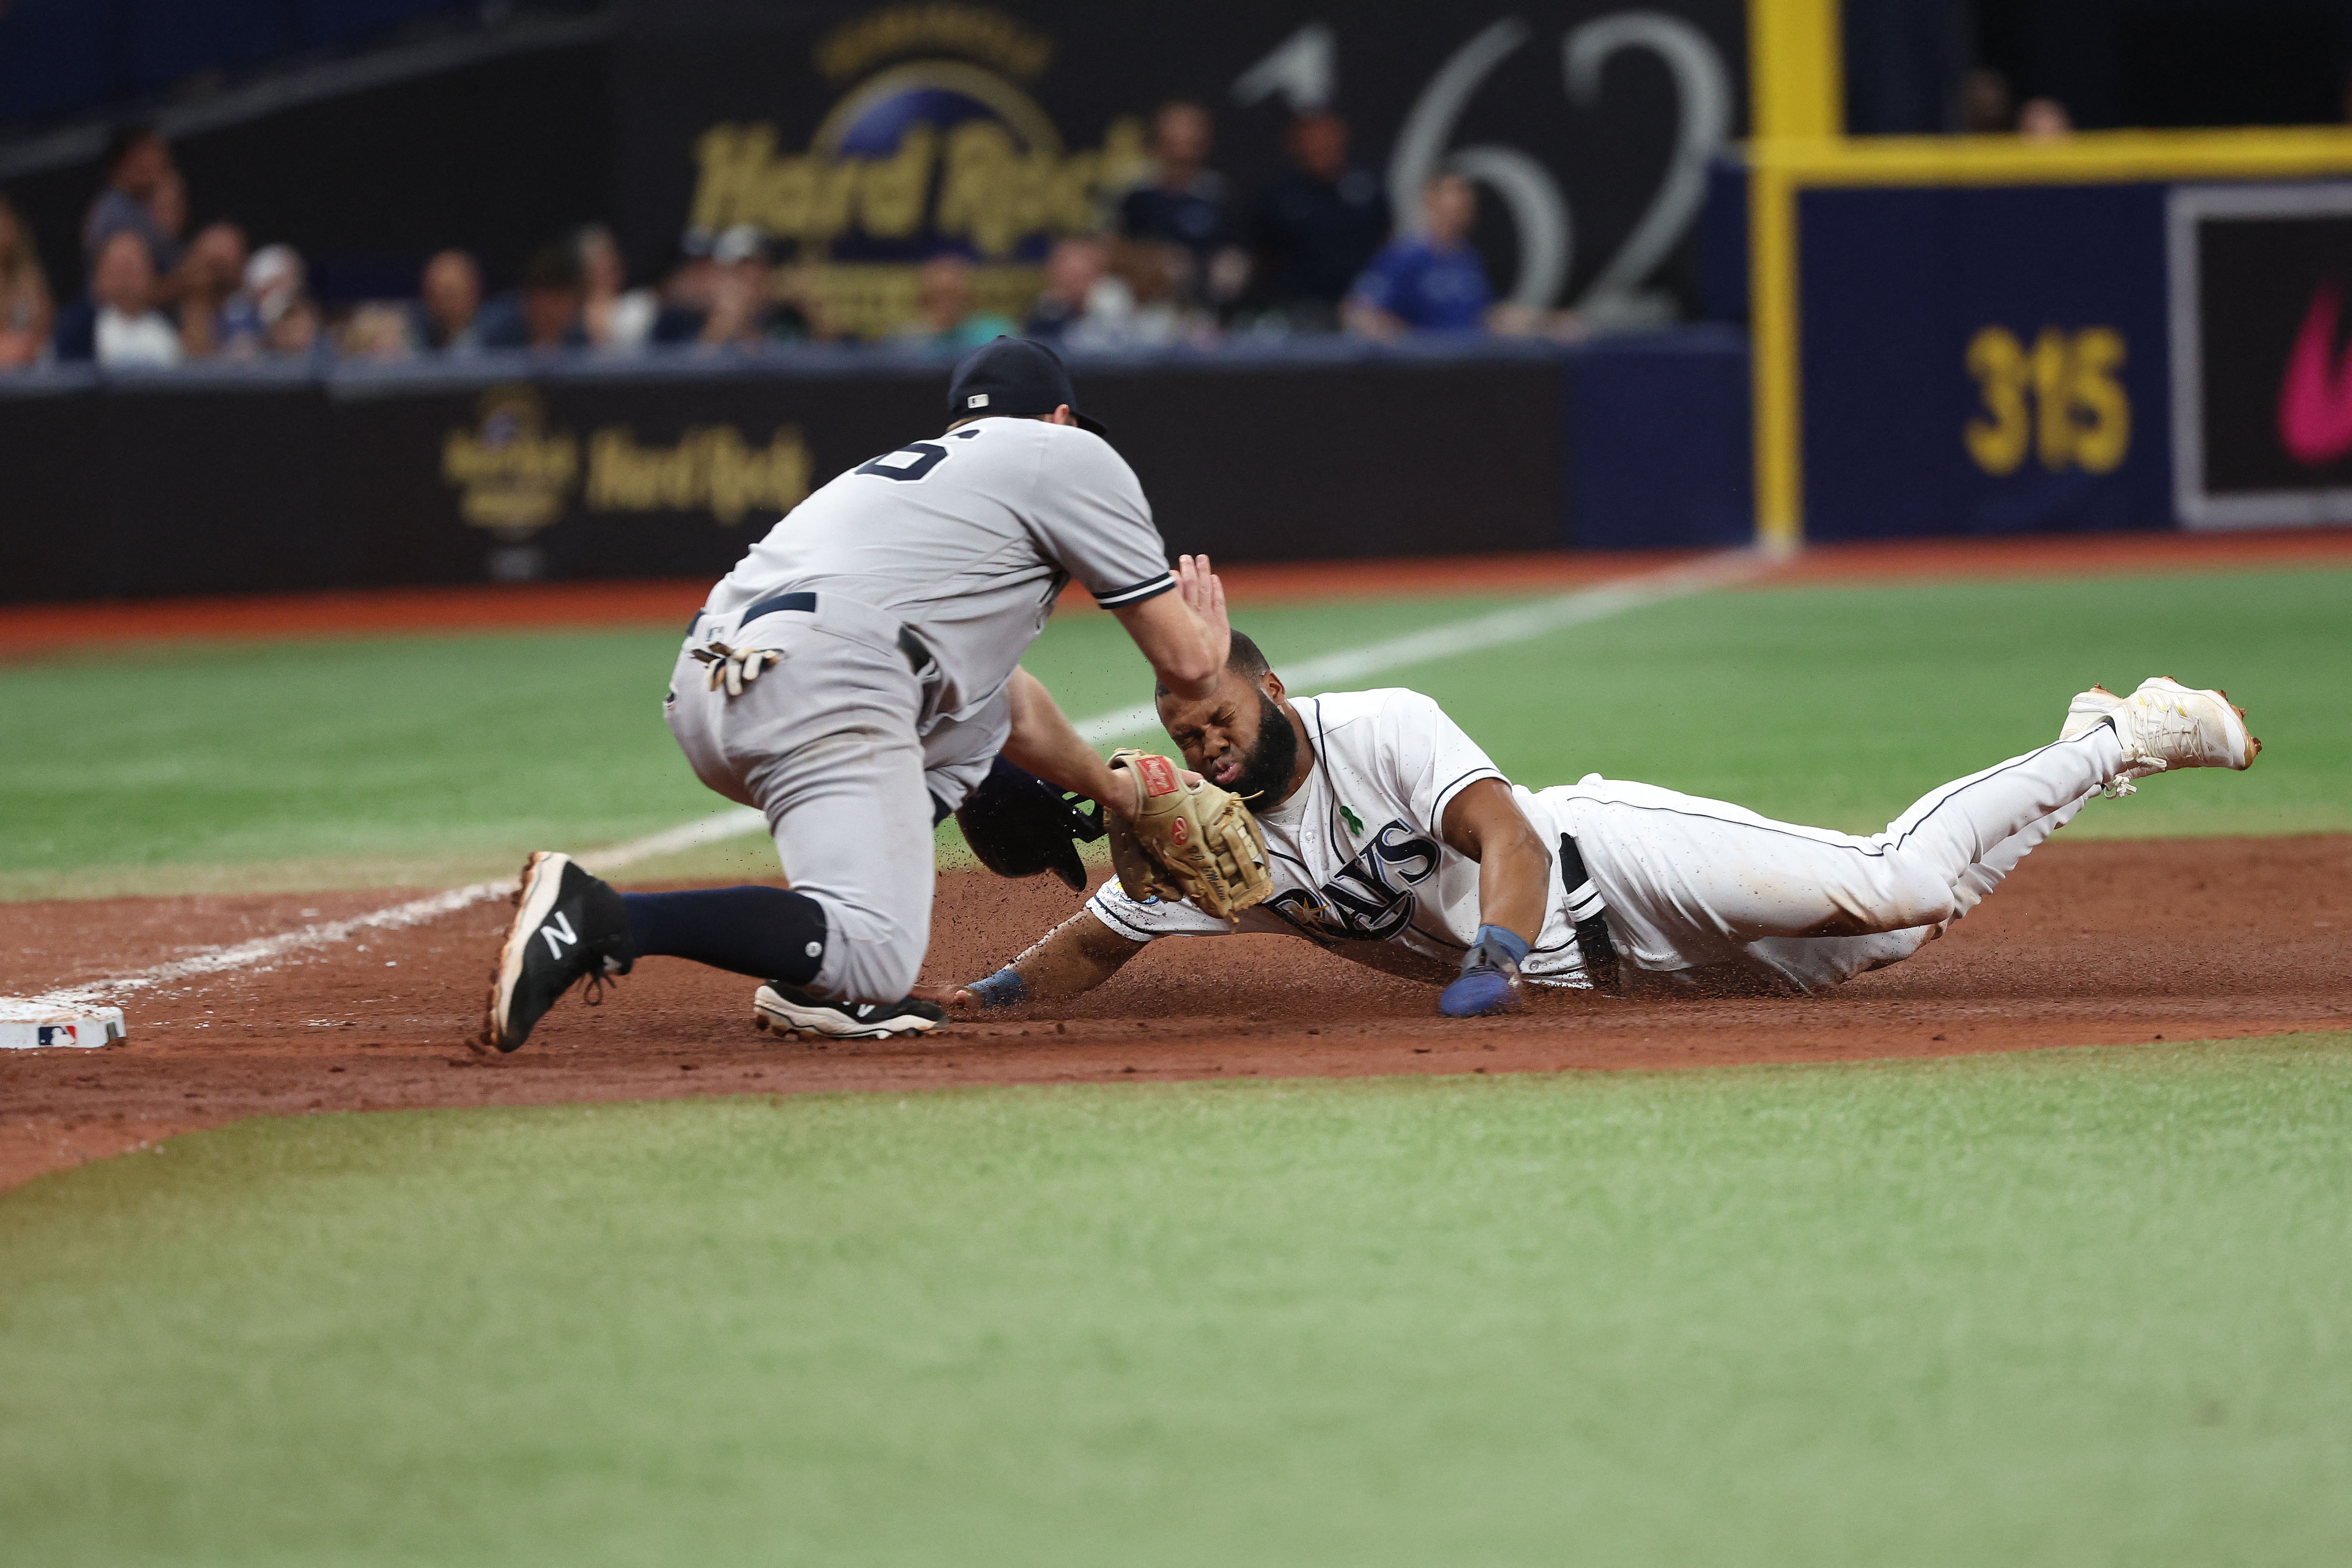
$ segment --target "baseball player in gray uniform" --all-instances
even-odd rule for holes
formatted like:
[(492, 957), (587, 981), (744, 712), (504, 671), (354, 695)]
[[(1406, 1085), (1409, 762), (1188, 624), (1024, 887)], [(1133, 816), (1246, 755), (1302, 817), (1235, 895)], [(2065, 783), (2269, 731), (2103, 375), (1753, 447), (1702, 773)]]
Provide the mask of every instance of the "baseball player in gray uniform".
[(681, 646), (664, 711), (698, 779), (720, 795), (765, 812), (790, 884), (623, 895), (558, 852), (530, 856), (493, 976), (483, 1042), (510, 1051), (573, 982), (598, 984), (651, 955), (677, 956), (764, 980), (758, 1005), (775, 1027), (846, 1037), (924, 1031), (943, 1021), (940, 1009), (908, 996), (928, 946), (935, 872), (933, 828), (988, 775), (996, 757), (1121, 813), (1132, 808), (1135, 787), (1077, 737), (1047, 692), (1017, 665), (1072, 579), (1121, 621), (1165, 688), (1203, 698), (1215, 688), (1229, 646), (1222, 593), (1203, 557), (1171, 572), (1139, 481), (1094, 422), (1078, 413), (1067, 371), (1051, 350), (1028, 340), (1001, 337), (960, 362), (951, 379), (947, 432), (880, 455), (830, 481), (780, 522), (713, 591)]

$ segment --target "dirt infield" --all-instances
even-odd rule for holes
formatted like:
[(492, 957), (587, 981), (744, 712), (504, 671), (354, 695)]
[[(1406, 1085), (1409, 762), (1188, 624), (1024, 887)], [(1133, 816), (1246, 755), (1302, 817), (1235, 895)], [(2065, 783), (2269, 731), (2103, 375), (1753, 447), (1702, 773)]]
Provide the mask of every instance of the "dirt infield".
[[(697, 580), (460, 586), (50, 605), (0, 606), (0, 659), (134, 642), (541, 630), (621, 625), (683, 626), (709, 592), (708, 581)], [(1746, 591), (1832, 582), (2215, 570), (2352, 563), (2352, 528), (2210, 533), (2174, 532), (1886, 541), (1816, 546), (1745, 586)], [(1232, 599), (1244, 604), (1333, 598), (1564, 591), (1692, 559), (1705, 551), (1565, 551), (1220, 566)], [(1064, 595), (1063, 612), (1091, 612), (1091, 601), (1075, 587)]]
[[(914, 1090), (962, 1084), (1371, 1074), (1498, 1072), (1836, 1061), (2351, 1028), (2352, 835), (2297, 839), (2055, 842), (2034, 856), (1993, 900), (1916, 958), (1820, 998), (1656, 1001), (1558, 995), (1509, 1019), (1450, 1021), (1433, 1016), (1432, 994), (1276, 936), (1162, 943), (1089, 998), (975, 1021), (925, 1041), (821, 1046), (772, 1041), (749, 1026), (750, 984), (674, 960), (649, 960), (597, 1009), (568, 998), (515, 1057), (484, 1057), (467, 1049), (503, 905), (489, 905), (174, 990), (126, 997), (132, 1039), (106, 1051), (0, 1052), (0, 1186), (183, 1131), (258, 1113), (834, 1091)], [(19, 993), (134, 970), (204, 944), (233, 942), (381, 907), (400, 894), (350, 894), (0, 904), (0, 949), (13, 956), (8, 988)], [(930, 977), (968, 978), (1076, 906), (1057, 883), (1005, 883), (976, 873), (944, 881)]]

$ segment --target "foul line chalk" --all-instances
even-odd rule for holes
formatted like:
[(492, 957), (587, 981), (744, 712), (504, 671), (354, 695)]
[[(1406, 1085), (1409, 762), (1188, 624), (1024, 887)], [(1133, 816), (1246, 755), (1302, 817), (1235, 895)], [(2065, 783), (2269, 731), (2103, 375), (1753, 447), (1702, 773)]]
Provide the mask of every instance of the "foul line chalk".
[[(1292, 691), (1311, 695), (1381, 671), (1403, 668), (1528, 640), (1660, 602), (1748, 580), (1776, 564), (1758, 552), (1738, 550), (1285, 665), (1286, 678)], [(303, 950), (341, 943), (364, 932), (410, 927), (515, 892), (513, 878), (460, 887), (345, 919), (324, 922), (236, 945), (200, 950), (142, 974), (108, 978), (18, 1001), (0, 999), (8, 1013), (89, 1009), (101, 999), (234, 970), (257, 967)], [(577, 857), (602, 874), (765, 828), (762, 812), (740, 807)], [(1157, 710), (1146, 703), (1082, 719), (1075, 727), (1090, 743), (1100, 744), (1152, 728)]]
[[(1289, 692), (1308, 696), (1355, 683), (1370, 674), (1409, 667), (1523, 641), (1614, 616), (1624, 612), (1749, 580), (1776, 564), (1752, 550), (1738, 550), (1469, 619), (1410, 632), (1363, 646), (1282, 665), (1279, 671)], [(1082, 737), (1097, 745), (1158, 727), (1157, 709), (1150, 702), (1083, 720), (1076, 727)]]
[[(233, 946), (204, 949), (141, 975), (113, 978), (45, 993), (22, 1003), (0, 999), (0, 1019), (12, 1017), (16, 1009), (48, 1010), (85, 1009), (100, 998), (166, 986), (208, 975), (258, 967), (303, 949), (337, 944), (364, 932), (412, 927), (478, 904), (509, 897), (518, 886), (516, 878), (473, 883), (345, 919), (324, 922)], [(765, 823), (761, 812), (740, 808), (580, 856), (583, 862), (608, 872), (708, 843), (738, 836)]]

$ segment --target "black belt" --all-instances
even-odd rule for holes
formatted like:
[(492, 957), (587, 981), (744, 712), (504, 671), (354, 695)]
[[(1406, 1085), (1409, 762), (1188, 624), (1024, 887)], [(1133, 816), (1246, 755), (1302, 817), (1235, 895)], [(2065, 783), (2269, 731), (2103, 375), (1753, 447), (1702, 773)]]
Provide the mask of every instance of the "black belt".
[[(811, 591), (793, 591), (771, 596), (752, 604), (737, 618), (738, 631), (768, 613), (780, 612), (814, 612), (817, 607), (817, 594)], [(909, 628), (900, 625), (895, 642), (914, 672), (919, 674), (934, 664), (934, 655)]]
[(1615, 992), (1622, 985), (1619, 959), (1605, 918), (1602, 903), (1572, 835), (1562, 833), (1559, 841), (1560, 875), (1563, 887), (1568, 890), (1567, 908), (1572, 921), (1574, 936), (1588, 976), (1596, 988)]
[(816, 609), (817, 596), (814, 591), (795, 591), (778, 594), (756, 602), (738, 617), (738, 629), (768, 613), (785, 611), (812, 612)]

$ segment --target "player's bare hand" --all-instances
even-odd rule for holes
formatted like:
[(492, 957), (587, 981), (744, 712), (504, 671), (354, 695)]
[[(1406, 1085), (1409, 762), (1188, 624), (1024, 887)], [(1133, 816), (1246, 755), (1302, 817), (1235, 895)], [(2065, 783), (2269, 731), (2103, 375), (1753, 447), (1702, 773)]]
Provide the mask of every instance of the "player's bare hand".
[(1179, 595), (1209, 629), (1221, 665), (1229, 649), (1231, 632), (1223, 588), (1220, 578), (1214, 573), (1208, 555), (1180, 555), (1177, 571)]
[(1177, 574), (1180, 593), (1189, 607), (1213, 625), (1224, 625), (1228, 620), (1222, 580), (1214, 573), (1208, 555), (1180, 555)]
[(953, 984), (935, 985), (917, 984), (909, 993), (914, 998), (939, 1006), (955, 1008), (972, 1008), (979, 1004), (967, 987)]

